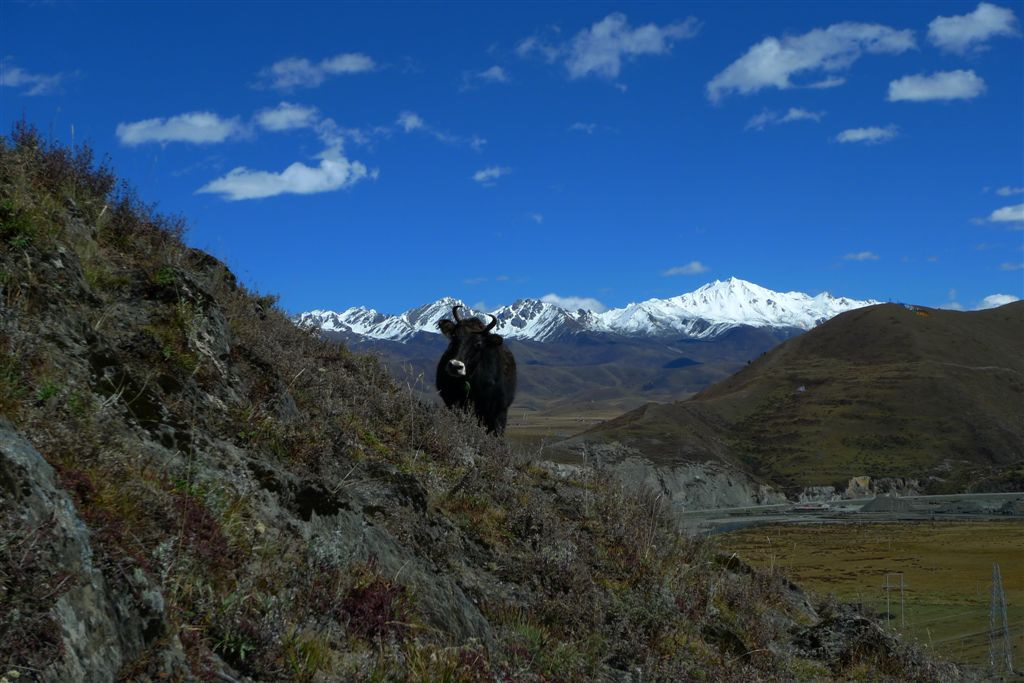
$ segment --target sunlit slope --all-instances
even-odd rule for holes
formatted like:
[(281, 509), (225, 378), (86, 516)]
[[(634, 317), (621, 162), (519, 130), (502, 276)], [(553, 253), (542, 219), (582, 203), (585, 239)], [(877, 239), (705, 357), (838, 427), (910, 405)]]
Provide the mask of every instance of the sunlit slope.
[(887, 304), (847, 312), (761, 356), (733, 376), (701, 392), (689, 401), (646, 406), (585, 433), (583, 440), (617, 440), (636, 446), (658, 461), (720, 459), (747, 466), (758, 475), (793, 486), (834, 484), (856, 475), (917, 477), (936, 490), (962, 489), (974, 485), (1006, 488), (1019, 479), (1024, 443), (1024, 302), (991, 310), (966, 313)]

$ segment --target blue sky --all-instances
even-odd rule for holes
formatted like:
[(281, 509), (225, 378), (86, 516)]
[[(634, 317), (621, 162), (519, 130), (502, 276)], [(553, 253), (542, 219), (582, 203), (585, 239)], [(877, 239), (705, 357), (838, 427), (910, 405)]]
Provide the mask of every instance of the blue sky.
[(525, 296), (609, 306), (691, 291), (707, 281), (737, 276), (771, 288), (972, 309), (996, 293), (1024, 298), (1024, 3), (449, 3), (0, 3), (0, 126), (5, 132), (22, 117), (56, 140), (88, 142), (160, 209), (187, 218), (189, 242), (224, 260), (252, 287), (279, 296), (288, 311), (365, 305), (392, 314), (449, 294), (491, 309)]

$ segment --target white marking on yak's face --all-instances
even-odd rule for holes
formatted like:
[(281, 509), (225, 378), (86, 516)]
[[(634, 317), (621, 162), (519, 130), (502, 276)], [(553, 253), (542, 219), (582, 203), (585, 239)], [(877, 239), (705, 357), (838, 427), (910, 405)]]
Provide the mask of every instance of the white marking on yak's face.
[(462, 377), (466, 376), (466, 365), (461, 361), (453, 359), (449, 361), (448, 368), (449, 374)]

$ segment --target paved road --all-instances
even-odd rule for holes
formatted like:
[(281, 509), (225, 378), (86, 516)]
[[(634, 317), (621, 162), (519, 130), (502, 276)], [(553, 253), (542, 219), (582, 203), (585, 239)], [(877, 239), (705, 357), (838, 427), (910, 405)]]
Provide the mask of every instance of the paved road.
[(1024, 501), (1024, 492), (1006, 493), (975, 493), (925, 496), (904, 496), (896, 498), (906, 510), (865, 512), (861, 509), (875, 498), (860, 498), (831, 502), (829, 510), (815, 511), (794, 511), (792, 503), (761, 506), (676, 511), (684, 526), (695, 531), (712, 534), (722, 533), (750, 526), (787, 523), (862, 523), (884, 521), (946, 521), (1013, 519), (1024, 521), (1023, 515), (1010, 516), (996, 512), (1007, 502), (1017, 500)]

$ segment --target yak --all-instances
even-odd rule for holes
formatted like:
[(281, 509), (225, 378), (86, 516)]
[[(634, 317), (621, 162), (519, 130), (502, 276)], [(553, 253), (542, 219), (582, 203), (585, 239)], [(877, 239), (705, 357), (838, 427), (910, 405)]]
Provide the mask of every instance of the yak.
[(465, 410), (471, 405), (477, 418), (491, 434), (500, 435), (505, 431), (508, 409), (514, 399), (517, 375), (514, 355), (504, 344), (501, 336), (490, 332), (497, 325), (497, 318), (491, 314), (491, 322), (485, 326), (483, 322), (475, 317), (461, 318), (459, 314), (460, 304), (451, 309), (454, 320), (442, 319), (436, 324), (450, 342), (437, 366), (436, 387), (446, 406)]

